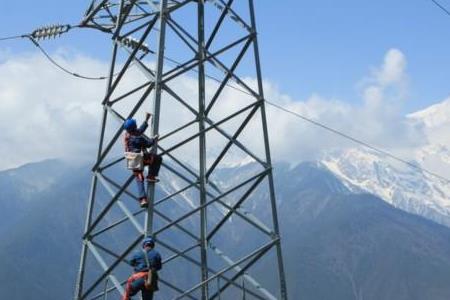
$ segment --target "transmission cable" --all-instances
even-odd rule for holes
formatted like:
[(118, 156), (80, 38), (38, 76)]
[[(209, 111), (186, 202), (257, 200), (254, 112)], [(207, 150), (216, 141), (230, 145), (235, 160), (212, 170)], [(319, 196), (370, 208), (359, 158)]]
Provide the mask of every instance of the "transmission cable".
[[(284, 112), (292, 115), (315, 126), (319, 127), (341, 137), (363, 146), (377, 152), (406, 165), (418, 171), (422, 171), (450, 184), (450, 179), (424, 168), (414, 164), (383, 149), (374, 146), (368, 143), (354, 137), (348, 134), (333, 128), (320, 122), (307, 117), (297, 112), (288, 109), (266, 99), (264, 101), (268, 104)], [(31, 35), (21, 35), (17, 36), (13, 36), (0, 39), (3, 40), (25, 38), (30, 39), (41, 52), (45, 55), (48, 60), (58, 68), (68, 74), (75, 77), (90, 80), (104, 80), (110, 77), (107, 76), (93, 77), (81, 75), (70, 71), (59, 64), (49, 55)], [(254, 96), (251, 93), (233, 85), (226, 83), (225, 86), (250, 96)], [(185, 68), (180, 62), (164, 55), (164, 59), (174, 64), (178, 67)], [(206, 77), (219, 83), (223, 81), (211, 75), (205, 74)], [(437, 3), (433, 0), (432, 1), (443, 9), (450, 15), (450, 12)], [(190, 69), (191, 72), (199, 73), (194, 69)], [(154, 51), (148, 52), (155, 55)], [(112, 75), (116, 76), (117, 74)]]
[[(109, 76), (95, 76), (97, 77), (82, 75), (74, 72), (63, 66), (59, 63), (42, 47), (38, 41), (40, 39), (51, 38), (57, 37), (64, 33), (65, 33), (74, 28), (80, 27), (78, 25), (54, 25), (50, 26), (44, 27), (38, 29), (34, 31), (30, 34), (26, 34), (6, 37), (0, 38), (0, 41), (12, 40), (17, 39), (27, 39), (33, 43), (40, 51), (46, 58), (49, 62), (62, 71), (74, 77), (87, 80), (102, 80), (109, 79)], [(112, 75), (114, 77), (118, 75), (118, 72)]]
[[(292, 115), (315, 126), (319, 127), (341, 137), (363, 146), (404, 164), (418, 171), (421, 171), (437, 178), (447, 183), (450, 183), (450, 179), (424, 168), (410, 162), (387, 151), (372, 145), (366, 142), (356, 138), (348, 134), (333, 128), (320, 122), (307, 117), (297, 112), (290, 110), (271, 101), (265, 99), (264, 102), (284, 112)], [(226, 83), (225, 86), (226, 86), (247, 95), (254, 96), (247, 91), (235, 86)], [(164, 56), (164, 59), (173, 63), (177, 66), (181, 68), (182, 64), (171, 58)], [(218, 83), (222, 83), (221, 80), (211, 75), (205, 74), (206, 77), (215, 81)], [(198, 73), (194, 68), (189, 70), (193, 72)]]
[(104, 80), (109, 78), (109, 76), (89, 77), (91, 76), (81, 75), (79, 74), (71, 71), (64, 67), (53, 59), (48, 53), (34, 38), (30, 37), (29, 38), (30, 40), (41, 52), (53, 65), (62, 71), (72, 76), (83, 79), (90, 80)]
[(450, 16), (450, 11), (437, 1), (435, 0), (431, 0), (434, 4), (446, 13), (446, 14)]
[(427, 169), (414, 164), (387, 151), (380, 148), (374, 146), (368, 143), (354, 137), (350, 136), (350, 135), (319, 122), (309, 118), (294, 111), (285, 108), (279, 105), (269, 101), (265, 100), (266, 103), (282, 111), (290, 114), (296, 117), (328, 131), (332, 133), (340, 136), (346, 139), (370, 149), (382, 154), (406, 165), (412, 168), (417, 170), (422, 171), (439, 179), (446, 182), (446, 183), (450, 183), (450, 179), (431, 171)]
[(20, 39), (26, 37), (23, 35), (16, 35), (18, 36), (14, 36), (4, 37), (0, 38), (0, 41), (11, 40), (16, 39)]

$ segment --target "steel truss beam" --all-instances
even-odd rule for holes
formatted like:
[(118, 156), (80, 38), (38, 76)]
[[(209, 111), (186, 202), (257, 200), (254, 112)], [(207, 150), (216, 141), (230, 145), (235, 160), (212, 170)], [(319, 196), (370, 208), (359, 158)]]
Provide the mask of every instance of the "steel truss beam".
[[(153, 235), (162, 251), (167, 251), (160, 280), (163, 286), (175, 293), (174, 299), (219, 299), (230, 286), (255, 299), (287, 299), (269, 144), (256, 31), (256, 25), (252, 0), (114, 0), (93, 0), (80, 26), (104, 31), (112, 39), (113, 47), (108, 81), (105, 94), (101, 102), (103, 108), (97, 157), (94, 166), (81, 252), (79, 269), (74, 299), (101, 299), (113, 292), (123, 293), (126, 280), (118, 275), (117, 270), (122, 264), (129, 265), (127, 258), (144, 236)], [(176, 179), (179, 184), (174, 185), (163, 181), (157, 186), (149, 184), (147, 197), (150, 204), (147, 209), (129, 210), (130, 200), (139, 200), (129, 187), (134, 178), (122, 167), (124, 157), (117, 157), (116, 146), (121, 143), (123, 121), (134, 116), (145, 107), (152, 112), (151, 136), (160, 134), (158, 144), (151, 150), (165, 157), (161, 173)], [(246, 255), (233, 259), (215, 245), (215, 240), (227, 235), (228, 225), (234, 226), (233, 217), (239, 219), (249, 229), (259, 233), (264, 240), (263, 246), (255, 248)], [(232, 149), (236, 149), (252, 159), (260, 169), (224, 189), (213, 177)], [(217, 119), (212, 117), (219, 104), (225, 101), (223, 95), (231, 81), (247, 92), (251, 100), (234, 111)], [(256, 190), (264, 186), (268, 188), (272, 222), (267, 225), (244, 207)], [(277, 260), (267, 271), (280, 281), (277, 287), (263, 287), (251, 273), (254, 264), (273, 249), (277, 252)], [(191, 113), (193, 118), (169, 130), (160, 125), (161, 107), (168, 105), (169, 98)], [(164, 270), (177, 269), (182, 261), (197, 269), (200, 275), (188, 289), (175, 284), (172, 278), (164, 276)], [(238, 139), (256, 121), (261, 122), (264, 155), (260, 156)], [(197, 79), (197, 101), (191, 101), (172, 87), (186, 76)], [(112, 238), (112, 232), (130, 224), (135, 230), (126, 234), (134, 239), (119, 250), (104, 241)], [(252, 88), (240, 77), (239, 68), (247, 57), (253, 59), (258, 88)], [(207, 67), (214, 67), (224, 77), (216, 80), (218, 85), (211, 97), (206, 94)], [(174, 38), (186, 46), (185, 58), (179, 61), (165, 56)], [(198, 165), (194, 166), (178, 153), (189, 143), (198, 143)], [(210, 151), (208, 136), (211, 132), (225, 140), (225, 145), (214, 156)], [(224, 26), (230, 23), (236, 25), (235, 35), (224, 45), (217, 47)], [(140, 72), (145, 80), (124, 89), (122, 84), (130, 75), (132, 66)], [(180, 246), (163, 239), (163, 234), (175, 232), (191, 241)], [(177, 12), (196, 11), (187, 26), (177, 18)], [(161, 208), (168, 205), (179, 206), (182, 212), (175, 215)], [(242, 12), (234, 5), (239, 2), (247, 2), (250, 10)], [(88, 262), (88, 256), (98, 264), (95, 275), (85, 276), (96, 267)], [(210, 265), (213, 258), (223, 265), (220, 270)], [(235, 52), (231, 63), (223, 57)], [(213, 13), (218, 13), (213, 22), (207, 20)], [(227, 125), (238, 123), (232, 133)], [(211, 285), (214, 280), (218, 281), (216, 291)], [(189, 198), (192, 206), (182, 205)], [(148, 59), (148, 54), (153, 55), (154, 61)], [(114, 172), (127, 175), (117, 177)], [(148, 42), (155, 37), (157, 43)], [(173, 142), (175, 136), (179, 141)]]

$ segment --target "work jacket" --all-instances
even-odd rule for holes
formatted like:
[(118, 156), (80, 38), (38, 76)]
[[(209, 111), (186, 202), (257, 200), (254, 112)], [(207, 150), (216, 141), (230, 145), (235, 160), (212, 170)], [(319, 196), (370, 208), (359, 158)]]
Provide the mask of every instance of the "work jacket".
[(143, 134), (147, 128), (149, 123), (145, 122), (140, 126), (140, 127), (135, 130), (127, 132), (126, 131), (124, 143), (125, 143), (125, 152), (132, 152), (137, 153), (141, 152), (145, 149), (152, 147), (154, 143), (154, 139), (146, 137)]
[[(141, 272), (148, 271), (148, 269), (144, 255), (144, 251), (139, 251), (134, 254), (130, 262), (133, 267), (135, 272)], [(146, 252), (150, 266), (150, 268), (158, 271), (162, 268), (161, 261), (161, 257), (158, 251), (154, 250), (155, 249), (151, 249)]]

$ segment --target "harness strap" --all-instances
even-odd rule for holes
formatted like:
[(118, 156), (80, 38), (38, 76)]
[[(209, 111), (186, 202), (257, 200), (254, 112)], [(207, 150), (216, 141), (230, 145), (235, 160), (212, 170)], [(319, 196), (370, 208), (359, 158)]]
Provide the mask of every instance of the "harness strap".
[(151, 284), (151, 279), (152, 275), (151, 271), (152, 272), (149, 260), (147, 254), (146, 250), (144, 249), (142, 249), (144, 256), (145, 261), (148, 271), (148, 275), (146, 280), (146, 284), (150, 286)]
[(127, 132), (126, 131), (124, 138), (125, 153), (126, 152), (130, 151), (129, 150), (128, 141), (129, 143), (130, 134)]

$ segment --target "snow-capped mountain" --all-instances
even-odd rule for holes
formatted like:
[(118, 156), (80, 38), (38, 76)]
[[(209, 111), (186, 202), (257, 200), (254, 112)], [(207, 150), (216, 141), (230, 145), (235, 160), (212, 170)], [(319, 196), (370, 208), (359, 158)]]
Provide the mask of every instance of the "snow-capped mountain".
[[(450, 298), (448, 279), (450, 275), (450, 229), (394, 208), (373, 195), (352, 193), (328, 170), (314, 162), (306, 162), (293, 167), (287, 164), (274, 164), (280, 224), (289, 294), (295, 299), (297, 294), (306, 299), (330, 299), (337, 300), (360, 299), (394, 299), (399, 300), (422, 299), (445, 300)], [(68, 299), (72, 296), (80, 254), (80, 246), (90, 179), (89, 166), (72, 167), (57, 161), (46, 161), (0, 172), (0, 205), (0, 226), (6, 230), (0, 230), (0, 258), (29, 258), (31, 249), (35, 250), (30, 259), (0, 259), (0, 291), (3, 299)], [(259, 243), (261, 233), (252, 226), (244, 226), (237, 216), (226, 225), (225, 235), (216, 236), (212, 242), (234, 257), (249, 252), (249, 248)], [(171, 260), (163, 268), (162, 275), (182, 287), (189, 287), (201, 275), (194, 272), (190, 262)], [(256, 189), (243, 206), (262, 221), (270, 223), (270, 211), (266, 189)], [(158, 205), (158, 209), (178, 213), (197, 205), (198, 193), (194, 190)], [(277, 282), (272, 280), (273, 260), (264, 259), (248, 272), (270, 290), (276, 291)], [(257, 168), (257, 164), (248, 164), (242, 167), (217, 170), (216, 179), (223, 185), (232, 184), (226, 179), (239, 180), (250, 174)], [(132, 226), (118, 227), (111, 236), (111, 249), (124, 249), (115, 243), (122, 243), (136, 233)], [(158, 237), (170, 245), (192, 244), (192, 238), (176, 229)], [(165, 187), (158, 198), (180, 186), (181, 182), (164, 169), (158, 186)], [(39, 189), (26, 183), (30, 175), (53, 183)], [(163, 284), (157, 299), (173, 299), (176, 294)], [(157, 247), (166, 259), (174, 254), (161, 244)], [(137, 202), (126, 198), (122, 202), (131, 209), (137, 209)], [(123, 273), (115, 273), (124, 280), (131, 270), (126, 268)], [(211, 266), (219, 265), (213, 255), (208, 258)], [(223, 299), (238, 299), (239, 297), (224, 296)], [(187, 253), (195, 258), (195, 251)], [(27, 288), (23, 289), (23, 282), (27, 282)], [(62, 173), (52, 172), (57, 168)], [(54, 285), (48, 289), (49, 281)], [(190, 224), (183, 223), (188, 229)]]
[[(433, 175), (391, 160), (383, 155), (373, 151), (362, 148), (353, 148), (344, 150), (329, 152), (324, 155), (321, 163), (325, 166), (339, 178), (353, 191), (369, 192), (378, 196), (394, 206), (409, 212), (423, 216), (446, 226), (450, 226), (450, 183)], [(450, 130), (450, 99), (432, 106), (424, 110), (408, 115), (409, 122), (421, 127), (426, 138), (422, 145), (413, 150), (413, 158), (412, 163), (443, 176), (449, 177), (450, 171), (450, 139), (446, 138)]]
[(444, 225), (450, 226), (450, 199), (447, 198), (450, 193), (450, 186), (444, 182), (439, 180), (428, 174), (403, 166), (395, 165), (379, 154), (372, 151), (361, 149), (349, 149), (338, 153), (328, 154), (323, 158), (322, 163), (339, 178), (354, 192), (362, 191), (371, 193), (378, 196), (394, 206), (409, 212), (420, 215), (433, 220)]

